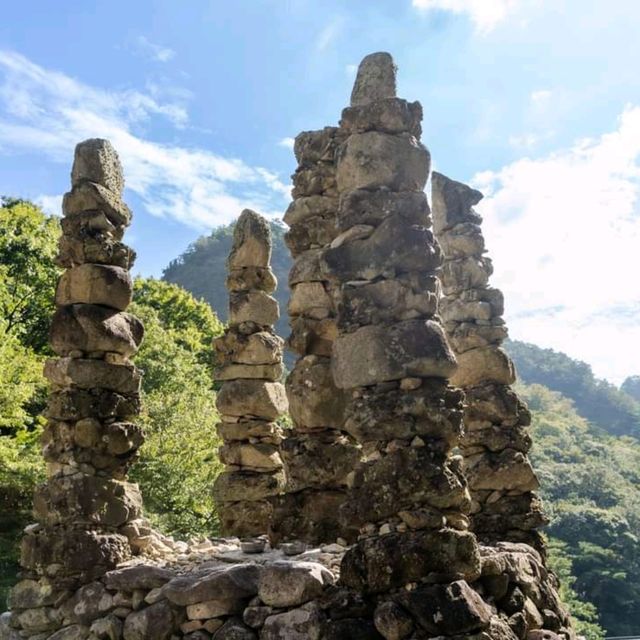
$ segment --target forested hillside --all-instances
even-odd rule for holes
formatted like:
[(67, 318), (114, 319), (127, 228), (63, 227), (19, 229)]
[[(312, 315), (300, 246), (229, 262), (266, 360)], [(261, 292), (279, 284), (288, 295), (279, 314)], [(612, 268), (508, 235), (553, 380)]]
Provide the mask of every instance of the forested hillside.
[[(179, 285), (190, 292), (198, 299), (203, 299), (211, 305), (215, 312), (225, 322), (227, 318), (228, 294), (225, 286), (226, 274), (226, 260), (231, 248), (233, 229), (233, 224), (216, 228), (207, 236), (200, 237), (180, 256), (170, 262), (163, 272), (163, 280)], [(284, 242), (285, 226), (277, 222), (272, 222), (273, 244), (272, 267), (278, 281), (278, 286), (274, 295), (279, 302), (281, 315), (275, 330), (282, 336), (286, 336), (289, 332), (287, 321), (288, 283), (288, 275), (292, 262), (289, 251)]]
[[(588, 638), (599, 638), (595, 608), (609, 635), (627, 635), (640, 630), (640, 447), (633, 434), (638, 434), (638, 406), (631, 396), (636, 388), (633, 377), (623, 391), (594, 378), (589, 367), (560, 353), (513, 341), (506, 346), (515, 359), (523, 380), (518, 389), (533, 411), (533, 459), (542, 483), (542, 491), (552, 523), (549, 527), (553, 564), (564, 580), (565, 596)], [(176, 284), (149, 279), (138, 279), (131, 312), (143, 318), (147, 335), (135, 362), (144, 372), (142, 420), (148, 437), (132, 477), (142, 485), (147, 515), (163, 530), (184, 536), (217, 533), (217, 518), (209, 490), (220, 467), (217, 457), (215, 390), (212, 380), (211, 341), (223, 328), (209, 305), (196, 299), (204, 296), (216, 309), (226, 313), (225, 262), (231, 240), (231, 227), (222, 227), (199, 241), (165, 270), (165, 278)], [(30, 203), (6, 200), (0, 210), (0, 610), (3, 604), (2, 589), (15, 580), (17, 544), (22, 526), (30, 521), (30, 502), (34, 485), (44, 476), (38, 441), (44, 422), (39, 416), (44, 405), (46, 389), (40, 368), (47, 355), (46, 334), (53, 307), (52, 298), (58, 271), (53, 261), (59, 225)], [(283, 242), (283, 228), (275, 225), (274, 266), (281, 284), (278, 293), (282, 308), (286, 307), (289, 254)]]

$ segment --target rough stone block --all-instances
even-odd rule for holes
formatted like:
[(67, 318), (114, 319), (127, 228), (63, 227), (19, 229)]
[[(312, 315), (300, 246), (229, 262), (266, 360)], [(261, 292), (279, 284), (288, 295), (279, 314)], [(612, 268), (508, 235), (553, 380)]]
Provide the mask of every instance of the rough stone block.
[(254, 322), (259, 325), (264, 326), (274, 325), (279, 318), (278, 302), (272, 297), (262, 291), (242, 291), (230, 293), (229, 304), (229, 323), (233, 325), (245, 322)]
[(136, 256), (135, 251), (126, 245), (107, 237), (99, 238), (89, 237), (79, 238), (62, 235), (58, 242), (58, 255), (55, 259), (57, 265), (65, 268), (69, 268), (86, 263), (103, 264), (129, 269), (133, 266)]
[(141, 380), (140, 371), (134, 366), (130, 364), (112, 364), (103, 360), (71, 358), (47, 359), (44, 368), (44, 376), (52, 383), (60, 387), (78, 387), (83, 389), (100, 388), (112, 390), (124, 395), (137, 394), (140, 389)]
[(426, 148), (412, 136), (396, 136), (374, 131), (351, 135), (340, 149), (337, 160), (336, 173), (337, 189), (342, 192), (358, 189), (373, 189), (386, 188), (392, 191), (423, 191), (430, 171), (430, 155)]
[(136, 395), (124, 395), (111, 391), (97, 388), (88, 390), (72, 388), (61, 391), (50, 393), (45, 413), (46, 417), (55, 420), (73, 422), (87, 418), (124, 420), (131, 419), (138, 415), (140, 411), (140, 398)]
[(341, 129), (350, 133), (359, 133), (371, 130), (379, 131), (391, 134), (408, 133), (419, 139), (421, 133), (422, 107), (419, 102), (410, 103), (405, 100), (397, 98), (388, 98), (361, 105), (348, 107), (343, 110), (340, 123)]
[(280, 561), (266, 565), (260, 574), (258, 596), (262, 602), (269, 606), (281, 608), (298, 606), (316, 598), (322, 593), (324, 587), (333, 583), (333, 576), (323, 565), (313, 562), (296, 562)]
[(214, 495), (218, 501), (237, 502), (246, 500), (255, 501), (278, 494), (284, 489), (285, 483), (284, 475), (281, 471), (273, 473), (233, 472), (223, 472), (216, 479), (214, 486)]
[(496, 347), (488, 347), (468, 350), (458, 355), (458, 368), (451, 376), (451, 384), (465, 388), (481, 384), (495, 383), (509, 385), (515, 383), (515, 370), (511, 360), (503, 349)]
[(227, 265), (230, 270), (245, 267), (268, 267), (270, 263), (272, 242), (271, 231), (268, 221), (258, 214), (246, 208), (235, 223), (233, 244), (228, 258)]
[(216, 362), (220, 365), (233, 363), (250, 365), (277, 364), (281, 362), (282, 356), (283, 340), (271, 331), (261, 331), (249, 335), (243, 334), (230, 328), (221, 336), (214, 339), (213, 344)]
[(342, 560), (341, 569), (341, 583), (349, 587), (368, 593), (381, 593), (403, 587), (408, 583), (429, 580), (443, 582), (464, 579), (471, 581), (479, 577), (481, 564), (478, 547), (473, 534), (452, 529), (442, 529), (437, 531), (429, 530), (392, 534), (364, 539), (349, 549)]
[(470, 223), (480, 225), (483, 219), (471, 208), (480, 202), (483, 197), (482, 193), (460, 182), (455, 181), (435, 171), (431, 174), (432, 188), (432, 202), (434, 221), (434, 229), (438, 234), (459, 224)]
[(286, 382), (286, 389), (289, 402), (289, 411), (294, 422), (301, 427), (312, 428), (332, 427), (338, 429), (344, 421), (344, 412), (347, 401), (347, 394), (342, 390), (337, 388), (334, 384), (330, 360), (311, 355), (300, 359), (296, 363)]
[(339, 131), (336, 127), (326, 127), (320, 130), (302, 132), (296, 136), (294, 144), (294, 154), (297, 162), (303, 166), (311, 166), (319, 162), (333, 163), (337, 145), (341, 136), (338, 135)]
[(319, 216), (326, 218), (335, 218), (336, 213), (338, 206), (338, 199), (334, 197), (315, 195), (313, 196), (297, 198), (291, 202), (286, 211), (283, 218), (284, 222), (291, 227), (301, 224), (312, 217)]
[(455, 371), (456, 360), (446, 340), (444, 332), (438, 323), (428, 320), (408, 320), (389, 326), (366, 326), (350, 334), (339, 335), (334, 344), (332, 363), (332, 369), (336, 387), (344, 389), (369, 385), (414, 376), (448, 378)]
[(256, 380), (236, 380), (225, 382), (217, 395), (216, 402), (218, 410), (223, 414), (231, 416), (251, 416), (268, 420), (273, 420), (288, 410), (285, 388), (281, 383)]
[(65, 356), (72, 351), (80, 350), (86, 352), (115, 352), (127, 356), (133, 355), (137, 350), (143, 338), (144, 330), (142, 323), (134, 316), (125, 312), (116, 312), (110, 308), (94, 305), (79, 304), (59, 308), (54, 315), (50, 331), (50, 345), (58, 355)]
[(74, 186), (71, 191), (66, 193), (63, 198), (62, 208), (65, 215), (71, 215), (81, 213), (85, 211), (100, 211), (116, 226), (122, 225), (127, 226), (131, 220), (131, 212), (129, 208), (121, 199), (121, 195), (98, 183), (86, 181)]
[(132, 299), (133, 284), (129, 272), (121, 267), (93, 264), (84, 264), (65, 271), (58, 282), (55, 299), (57, 305), (69, 305), (79, 303), (101, 305), (124, 311), (130, 303)]
[(71, 182), (75, 186), (85, 182), (97, 182), (116, 194), (121, 194), (124, 187), (124, 179), (121, 165), (117, 153), (109, 141), (104, 139), (88, 139), (75, 146), (74, 161), (71, 174)]
[(335, 248), (327, 249), (323, 255), (323, 271), (343, 282), (353, 280), (372, 280), (383, 275), (387, 277), (410, 271), (423, 272), (432, 272), (440, 266), (441, 260), (440, 250), (431, 233), (426, 227), (405, 224), (401, 218), (394, 216), (385, 220), (368, 238), (347, 243)]
[(386, 52), (377, 52), (368, 55), (362, 60), (358, 68), (356, 79), (353, 88), (350, 102), (352, 106), (366, 104), (387, 98), (392, 98), (396, 96), (396, 77), (397, 69), (391, 55)]
[(323, 283), (318, 281), (314, 282), (302, 282), (294, 286), (291, 290), (291, 294), (288, 305), (288, 312), (290, 316), (297, 316), (301, 315), (307, 317), (320, 320), (333, 315), (334, 311), (334, 304), (332, 299), (327, 292)]
[(255, 443), (257, 444), (239, 444), (235, 443), (222, 446), (219, 451), (220, 459), (225, 465), (234, 465), (251, 468), (255, 470), (271, 470), (279, 469), (282, 465), (282, 461), (277, 447), (267, 444)]
[(277, 287), (277, 279), (270, 267), (241, 267), (243, 268), (232, 269), (229, 273), (226, 280), (226, 286), (229, 291), (234, 292), (238, 291), (259, 290), (269, 294), (273, 293)]

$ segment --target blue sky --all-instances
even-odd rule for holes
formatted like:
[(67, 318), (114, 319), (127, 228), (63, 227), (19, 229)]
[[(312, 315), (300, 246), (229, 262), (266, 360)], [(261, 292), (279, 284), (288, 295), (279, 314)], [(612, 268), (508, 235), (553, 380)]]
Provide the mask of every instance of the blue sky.
[(494, 284), (504, 289), (511, 336), (562, 350), (591, 363), (596, 373), (617, 382), (640, 371), (640, 232), (639, 228), (640, 148), (640, 3), (630, 0), (347, 0), (130, 1), (26, 0), (4, 6), (0, 32), (0, 193), (32, 198), (54, 213), (67, 187), (74, 143), (89, 136), (109, 137), (120, 152), (127, 178), (126, 197), (136, 216), (127, 240), (139, 251), (138, 273), (155, 276), (199, 235), (234, 218), (245, 205), (277, 217), (288, 205), (289, 176), (295, 167), (290, 141), (299, 131), (335, 124), (348, 99), (357, 62), (370, 51), (389, 50), (399, 66), (400, 96), (421, 101), (425, 112), (423, 139), (438, 170), (481, 188), (487, 197), (481, 204), (489, 252), (495, 263)]

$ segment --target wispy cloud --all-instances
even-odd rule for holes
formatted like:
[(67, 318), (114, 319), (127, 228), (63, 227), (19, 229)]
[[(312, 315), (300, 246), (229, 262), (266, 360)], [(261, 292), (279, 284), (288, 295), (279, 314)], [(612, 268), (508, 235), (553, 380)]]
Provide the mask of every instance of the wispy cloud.
[(344, 18), (341, 16), (332, 18), (330, 22), (323, 27), (317, 36), (315, 42), (315, 48), (317, 52), (322, 52), (329, 48), (330, 46), (340, 34), (342, 32), (345, 22)]
[(141, 54), (150, 59), (160, 62), (167, 62), (175, 57), (175, 51), (171, 48), (162, 46), (151, 41), (145, 35), (139, 35), (134, 42), (135, 49)]
[(295, 140), (293, 137), (285, 137), (278, 141), (278, 146), (284, 147), (289, 149), (293, 149), (294, 148)]
[[(598, 374), (619, 382), (627, 375), (640, 372), (640, 281), (636, 276), (640, 269), (640, 106), (629, 106), (620, 114), (617, 129), (595, 139), (579, 140), (571, 147), (538, 159), (524, 158), (495, 171), (477, 174), (472, 182), (488, 195), (478, 207), (484, 217), (489, 253), (496, 263), (495, 284), (505, 291), (508, 315), (514, 337), (556, 348), (590, 361)], [(536, 312), (551, 307), (557, 310), (553, 315)]]
[(466, 14), (473, 22), (478, 32), (487, 34), (508, 16), (522, 0), (412, 0), (413, 6), (423, 11), (436, 10), (448, 11), (458, 14)]
[[(138, 135), (136, 130), (140, 124), (148, 124), (153, 118), (163, 118), (175, 127), (185, 127), (189, 116), (181, 105), (161, 102), (148, 93), (136, 91), (110, 91), (90, 86), (59, 72), (41, 67), (18, 53), (0, 50), (0, 153), (9, 154), (19, 152), (39, 153), (57, 162), (70, 163), (75, 143), (89, 137), (104, 137), (110, 139), (118, 151), (123, 162), (128, 188), (140, 197), (146, 209), (153, 215), (173, 218), (200, 230), (232, 220), (243, 207), (250, 207), (270, 215), (280, 214), (286, 203), (285, 196), (289, 190), (275, 174), (263, 168), (251, 166), (239, 159), (225, 157), (207, 149), (161, 144)], [(50, 199), (42, 202), (48, 206), (54, 202)]]

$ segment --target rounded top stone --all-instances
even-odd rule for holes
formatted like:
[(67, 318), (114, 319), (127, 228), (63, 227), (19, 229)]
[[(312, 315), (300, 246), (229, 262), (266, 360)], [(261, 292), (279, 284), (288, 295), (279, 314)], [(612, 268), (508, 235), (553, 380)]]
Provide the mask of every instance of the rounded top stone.
[(71, 175), (72, 186), (76, 186), (84, 182), (93, 182), (101, 185), (120, 196), (124, 188), (124, 178), (121, 164), (117, 152), (107, 139), (94, 138), (78, 143), (75, 149), (74, 160)]
[(391, 55), (386, 52), (376, 52), (366, 56), (360, 63), (351, 96), (351, 106), (363, 105), (377, 100), (396, 97), (396, 74), (397, 68)]
[(248, 267), (254, 267), (265, 268), (269, 266), (271, 256), (272, 240), (271, 229), (267, 220), (257, 213), (249, 209), (244, 209), (235, 224), (232, 247), (228, 259), (228, 266), (229, 270)]

